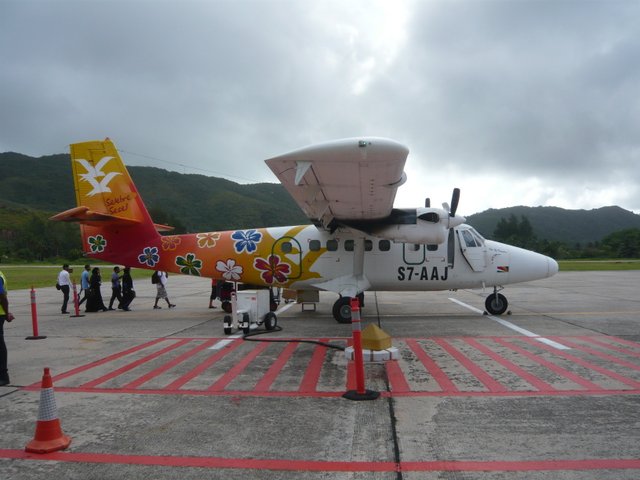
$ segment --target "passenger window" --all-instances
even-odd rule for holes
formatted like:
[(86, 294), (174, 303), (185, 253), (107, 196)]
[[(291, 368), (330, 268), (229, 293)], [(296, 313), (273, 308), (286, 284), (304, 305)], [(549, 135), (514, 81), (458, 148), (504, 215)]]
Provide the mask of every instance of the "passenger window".
[(329, 251), (333, 252), (338, 250), (338, 241), (334, 239), (329, 239), (331, 240), (327, 240), (326, 247), (327, 245), (327, 251)]
[(354, 251), (354, 240), (347, 240), (344, 242), (344, 246), (345, 250), (350, 252)]
[(292, 250), (292, 246), (291, 242), (283, 242), (281, 245), (281, 249), (282, 253), (290, 253)]
[(309, 247), (310, 251), (319, 251), (321, 248), (321, 242), (318, 240), (310, 240), (309, 243)]
[(365, 240), (365, 251), (372, 251), (373, 247), (373, 242), (370, 240)]
[(438, 245), (436, 244), (428, 244), (427, 246), (427, 250), (431, 252), (437, 251), (438, 249)]
[(388, 240), (384, 239), (379, 241), (378, 246), (379, 250), (383, 252), (389, 251), (390, 249), (391, 242)]

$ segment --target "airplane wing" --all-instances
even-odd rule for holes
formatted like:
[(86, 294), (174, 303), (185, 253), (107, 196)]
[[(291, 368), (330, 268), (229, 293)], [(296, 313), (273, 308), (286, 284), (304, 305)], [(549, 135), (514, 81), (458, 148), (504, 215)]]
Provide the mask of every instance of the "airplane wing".
[(371, 137), (343, 139), (310, 146), (266, 160), (267, 164), (304, 212), (317, 226), (328, 227), (333, 220), (373, 220), (387, 217), (391, 212), (397, 189), (406, 179), (403, 169), (409, 151), (407, 147), (388, 139)]

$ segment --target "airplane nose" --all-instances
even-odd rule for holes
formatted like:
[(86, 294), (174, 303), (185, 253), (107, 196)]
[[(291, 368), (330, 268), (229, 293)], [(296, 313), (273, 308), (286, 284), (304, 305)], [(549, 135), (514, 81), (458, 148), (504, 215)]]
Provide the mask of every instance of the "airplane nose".
[(556, 274), (559, 270), (559, 266), (557, 262), (553, 259), (549, 257), (547, 259), (548, 271), (548, 275), (546, 276), (550, 277)]

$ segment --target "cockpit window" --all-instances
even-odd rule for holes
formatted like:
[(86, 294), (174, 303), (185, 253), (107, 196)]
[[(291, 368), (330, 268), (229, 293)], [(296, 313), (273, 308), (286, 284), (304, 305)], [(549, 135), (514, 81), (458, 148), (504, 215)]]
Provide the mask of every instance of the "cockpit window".
[(470, 231), (474, 237), (478, 246), (480, 246), (484, 245), (484, 240), (483, 238), (478, 232), (473, 229), (470, 230)]
[(461, 233), (467, 247), (474, 247), (478, 246), (472, 234), (467, 230), (462, 230)]

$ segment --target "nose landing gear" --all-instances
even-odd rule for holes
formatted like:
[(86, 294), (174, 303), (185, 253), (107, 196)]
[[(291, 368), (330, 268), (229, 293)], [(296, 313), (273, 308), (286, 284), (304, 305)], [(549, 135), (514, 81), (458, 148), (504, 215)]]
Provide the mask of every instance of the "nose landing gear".
[(498, 292), (498, 288), (494, 286), (494, 292), (487, 297), (485, 303), (485, 308), (488, 313), (492, 315), (501, 315), (506, 312), (508, 306), (508, 302), (505, 296), (499, 293)]

